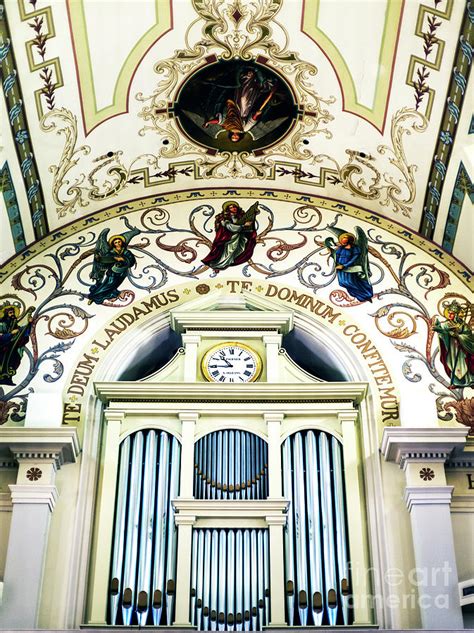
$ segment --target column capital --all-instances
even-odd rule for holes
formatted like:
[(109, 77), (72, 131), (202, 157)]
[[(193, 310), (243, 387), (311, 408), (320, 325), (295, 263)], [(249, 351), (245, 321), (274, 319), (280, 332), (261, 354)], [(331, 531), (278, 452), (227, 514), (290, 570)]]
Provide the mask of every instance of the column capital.
[(202, 337), (200, 334), (186, 332), (182, 334), (182, 341), (184, 345), (190, 344), (199, 345), (201, 341)]
[(52, 485), (38, 484), (31, 483), (33, 484), (13, 484), (9, 485), (11, 496), (12, 504), (38, 504), (47, 505), (52, 513), (59, 495), (56, 486)]
[(192, 422), (197, 423), (199, 419), (200, 415), (199, 412), (189, 411), (185, 412), (180, 412), (178, 413), (178, 417), (181, 422)]
[(454, 486), (407, 486), (405, 490), (405, 501), (410, 512), (415, 505), (450, 505), (454, 488)]
[(354, 409), (351, 410), (341, 411), (340, 410), (337, 414), (338, 419), (341, 424), (345, 422), (356, 424), (358, 417), (358, 410)]
[(400, 465), (400, 468), (404, 468), (407, 461), (431, 462), (436, 461), (445, 462), (453, 453), (461, 451), (466, 442), (468, 428), (428, 428), (386, 427), (383, 433), (381, 451), (387, 461), (393, 461)]
[(273, 412), (265, 412), (263, 415), (265, 423), (273, 422), (277, 422), (282, 423), (286, 415), (282, 412), (276, 411)]
[(60, 468), (63, 464), (76, 462), (80, 449), (77, 431), (76, 427), (44, 428), (24, 427), (20, 428), (6, 427), (0, 428), (0, 447), (7, 447), (17, 460), (25, 459), (54, 461), (56, 468)]
[(176, 513), (175, 516), (175, 524), (178, 526), (184, 525), (193, 526), (196, 522), (196, 518), (198, 518), (194, 515), (186, 514), (181, 515), (183, 514)]
[(279, 346), (281, 345), (282, 337), (282, 335), (277, 333), (267, 333), (262, 335), (262, 339), (265, 344), (275, 344)]
[(125, 419), (125, 412), (122, 410), (108, 407), (110, 408), (105, 409), (103, 414), (106, 422), (108, 423), (116, 421), (122, 424)]
[(287, 515), (285, 514), (273, 514), (271, 515), (267, 515), (265, 516), (265, 520), (268, 526), (285, 526), (287, 522)]

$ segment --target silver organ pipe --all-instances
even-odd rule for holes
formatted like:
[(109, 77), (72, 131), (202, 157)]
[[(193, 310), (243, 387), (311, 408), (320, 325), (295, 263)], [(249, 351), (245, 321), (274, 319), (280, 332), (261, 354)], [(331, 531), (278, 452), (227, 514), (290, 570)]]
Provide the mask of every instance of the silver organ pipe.
[(268, 495), (268, 448), (266, 442), (254, 434), (244, 431), (227, 429), (208, 434), (197, 441), (195, 445), (194, 462), (194, 490), (195, 498), (202, 499), (265, 499)]
[[(153, 618), (154, 622), (160, 622), (165, 602), (165, 594), (164, 590), (165, 578), (165, 563), (166, 531), (168, 510), (168, 506), (166, 497), (169, 481), (169, 473), (167, 468), (160, 468), (158, 477), (156, 501), (155, 558), (154, 564), (153, 587)], [(161, 433), (160, 438), (159, 465), (166, 464), (169, 458), (169, 441), (167, 433)]]
[(320, 475), (321, 493), (321, 503), (323, 547), (323, 552), (324, 560), (330, 562), (324, 566), (326, 598), (326, 606), (330, 624), (335, 625), (337, 617), (337, 597), (336, 590), (337, 586), (336, 567), (336, 561), (334, 537), (334, 521), (332, 505), (332, 487), (329, 457), (329, 446), (328, 439), (326, 434), (320, 434), (319, 441)]
[(135, 596), (135, 586), (137, 567), (137, 556), (139, 532), (140, 504), (140, 492), (142, 480), (143, 438), (143, 431), (135, 434), (132, 452), (130, 482), (129, 490), (128, 505), (127, 535), (125, 547), (125, 556), (123, 582), (122, 605), (122, 613), (123, 623), (127, 626), (131, 624), (133, 615), (133, 607)]
[[(217, 585), (218, 595), (217, 615), (218, 631), (225, 631), (226, 594), (228, 591), (227, 585), (220, 583)], [(219, 530), (219, 555), (218, 566), (219, 576), (225, 580), (227, 580), (226, 568), (227, 558), (227, 535), (225, 530)]]
[(195, 626), (196, 622), (196, 614), (197, 586), (199, 551), (200, 546), (199, 543), (199, 532), (195, 530), (192, 537), (192, 555), (191, 578), (191, 590), (190, 594), (191, 598), (190, 605), (191, 626)]
[(244, 582), (243, 573), (243, 535), (242, 530), (237, 530), (235, 540), (236, 544), (235, 559), (236, 563), (235, 564), (236, 571), (235, 576), (236, 583), (235, 618), (234, 617), (236, 631), (243, 631), (243, 580)]
[(138, 622), (140, 626), (145, 626), (147, 621), (150, 604), (149, 597), (149, 589), (151, 577), (153, 538), (155, 481), (156, 477), (156, 463), (157, 445), (155, 433), (148, 433), (146, 440), (144, 462), (143, 482), (142, 491), (142, 514), (140, 524), (140, 536), (139, 563), (137, 587), (137, 594), (135, 603), (138, 617)]
[(180, 444), (174, 436), (171, 441), (171, 463), (174, 465), (170, 472), (170, 477), (168, 501), (168, 533), (167, 542), (168, 554), (166, 560), (166, 602), (167, 624), (170, 625), (174, 616), (175, 590), (175, 582), (177, 551), (177, 529), (175, 523), (175, 512), (171, 501), (178, 497), (179, 491), (180, 465)]
[(210, 623), (211, 631), (217, 631), (217, 604), (218, 584), (219, 556), (220, 551), (219, 546), (219, 533), (217, 529), (212, 530), (211, 545), (211, 588), (210, 611)]
[(235, 621), (235, 578), (238, 573), (241, 577), (241, 571), (237, 568), (236, 555), (235, 531), (230, 530), (227, 537), (227, 583), (226, 587), (227, 593), (227, 630), (234, 631)]
[(127, 437), (122, 444), (121, 451), (121, 458), (118, 479), (118, 490), (115, 522), (114, 543), (112, 558), (111, 579), (110, 612), (111, 616), (110, 621), (112, 625), (116, 624), (120, 594), (123, 590), (120, 582), (123, 564), (124, 552), (125, 525), (127, 505), (127, 493), (129, 472), (130, 452), (130, 437)]
[(305, 627), (307, 623), (308, 607), (308, 589), (307, 564), (306, 505), (303, 453), (303, 441), (301, 433), (296, 433), (294, 441), (294, 510), (295, 529), (296, 555), (297, 599), (298, 611), (301, 625)]
[(318, 461), (317, 452), (317, 442), (315, 433), (312, 431), (307, 431), (305, 448), (306, 456), (306, 487), (308, 502), (307, 520), (308, 524), (309, 570), (310, 592), (309, 598), (310, 604), (313, 614), (313, 620), (315, 625), (321, 625), (323, 616), (322, 599), (324, 590), (323, 585), (323, 575), (320, 528), (318, 517), (319, 509)]
[(337, 566), (343, 613), (345, 622), (347, 622), (349, 617), (349, 607), (348, 603), (349, 587), (349, 566), (347, 540), (344, 497), (343, 475), (342, 454), (342, 448), (339, 442), (333, 437), (331, 441), (333, 464), (334, 491), (335, 507), (336, 531)]
[(116, 625), (149, 625), (170, 624), (173, 618), (176, 557), (176, 537), (170, 501), (178, 496), (180, 447), (179, 442), (167, 433), (153, 430), (144, 430), (135, 433), (124, 440), (121, 445), (118, 475), (117, 496), (112, 554), (108, 623)]
[[(269, 602), (269, 567), (268, 531), (263, 529), (216, 529), (198, 528), (194, 530), (192, 545), (192, 588), (196, 586), (195, 599), (192, 603), (194, 611), (191, 615), (191, 620), (198, 630), (223, 631), (261, 630), (269, 620), (268, 608)], [(200, 543), (204, 543), (204, 557), (200, 556)]]
[(289, 501), (288, 519), (284, 534), (285, 552), (285, 581), (286, 607), (288, 624), (293, 627), (294, 619), (294, 599), (295, 587), (294, 532), (294, 509), (292, 485), (293, 484), (292, 451), (292, 445), (289, 439), (284, 442), (282, 450), (283, 454), (282, 462), (283, 464), (283, 490), (284, 498)]
[(349, 604), (350, 581), (344, 494), (342, 450), (339, 441), (325, 431), (300, 431), (286, 439), (282, 446), (283, 496), (290, 502), (284, 542), (285, 552), (285, 570), (287, 621), (290, 626), (325, 625), (349, 625), (353, 619)]

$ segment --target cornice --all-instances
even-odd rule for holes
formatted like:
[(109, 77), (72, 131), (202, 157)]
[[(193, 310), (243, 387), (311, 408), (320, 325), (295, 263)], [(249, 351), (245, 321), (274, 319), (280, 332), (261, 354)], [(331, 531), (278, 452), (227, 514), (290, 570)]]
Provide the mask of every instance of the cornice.
[(264, 519), (269, 525), (273, 517), (276, 520), (280, 520), (280, 524), (286, 523), (286, 513), (288, 508), (289, 502), (283, 498), (277, 499), (255, 500), (215, 500), (181, 499), (177, 498), (172, 503), (177, 513), (176, 518), (176, 524), (183, 523), (184, 517), (188, 516), (192, 517), (196, 520), (201, 518), (206, 519), (213, 519), (217, 520), (222, 519), (228, 520), (235, 519)]
[(72, 427), (47, 428), (27, 427), (15, 428), (11, 427), (2, 427), (0, 431), (0, 446), (8, 448), (16, 459), (54, 459), (57, 468), (66, 463), (72, 463), (76, 461), (80, 451), (79, 441), (76, 428)]
[(32, 504), (47, 505), (52, 513), (59, 495), (56, 486), (44, 484), (13, 484), (9, 486), (11, 493), (11, 500), (13, 505), (18, 504)]
[(446, 505), (451, 503), (454, 487), (452, 486), (408, 486), (405, 490), (405, 501), (410, 512), (414, 506), (421, 505)]
[(357, 382), (341, 382), (301, 384), (273, 383), (253, 383), (244, 385), (204, 383), (154, 383), (118, 382), (96, 382), (94, 391), (103, 403), (134, 402), (183, 402), (188, 403), (197, 402), (256, 403), (285, 402), (292, 403), (305, 402), (309, 403), (328, 402), (343, 402), (359, 404), (365, 396), (367, 391), (367, 383)]
[(383, 433), (381, 451), (386, 461), (394, 461), (403, 468), (407, 460), (428, 461), (446, 461), (454, 451), (461, 452), (465, 444), (468, 428), (451, 428), (447, 429), (426, 427), (420, 428), (396, 427), (386, 427)]
[(253, 332), (271, 332), (285, 334), (292, 330), (293, 318), (292, 312), (270, 312), (234, 309), (236, 310), (218, 310), (195, 312), (184, 310), (176, 310), (171, 312), (171, 326), (177, 333), (188, 332), (198, 333), (202, 332), (215, 332), (216, 336), (221, 332), (241, 331), (246, 333)]

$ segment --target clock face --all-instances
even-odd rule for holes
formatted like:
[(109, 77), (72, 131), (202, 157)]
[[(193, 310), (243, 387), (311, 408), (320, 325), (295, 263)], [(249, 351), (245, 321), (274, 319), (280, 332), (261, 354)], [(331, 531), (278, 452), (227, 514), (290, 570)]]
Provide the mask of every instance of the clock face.
[(205, 355), (202, 362), (202, 371), (207, 380), (215, 382), (240, 384), (255, 381), (260, 375), (262, 368), (262, 362), (260, 356), (253, 350), (244, 344), (235, 342), (222, 343), (211, 348)]

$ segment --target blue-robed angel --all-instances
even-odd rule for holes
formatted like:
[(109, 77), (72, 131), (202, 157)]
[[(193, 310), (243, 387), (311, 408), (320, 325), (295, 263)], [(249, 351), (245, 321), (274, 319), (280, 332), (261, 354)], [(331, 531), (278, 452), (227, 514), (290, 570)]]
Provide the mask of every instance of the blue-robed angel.
[(345, 288), (351, 296), (361, 302), (372, 301), (373, 293), (373, 288), (369, 280), (371, 273), (368, 258), (368, 243), (366, 233), (359, 227), (355, 228), (356, 235), (333, 227), (330, 230), (335, 233), (338, 238), (338, 245), (334, 242), (333, 238), (326, 238), (325, 244), (329, 249), (335, 261), (335, 267), (337, 274), (338, 281), (341, 287)]
[(127, 248), (130, 240), (141, 232), (135, 228), (117, 235), (108, 238), (109, 229), (104, 229), (99, 235), (95, 249), (93, 265), (90, 275), (91, 279), (95, 280), (95, 284), (90, 287), (88, 299), (90, 303), (102, 304), (107, 300), (112, 300), (118, 297), (120, 293), (119, 286), (126, 278), (130, 269), (136, 264), (136, 259), (132, 252)]

